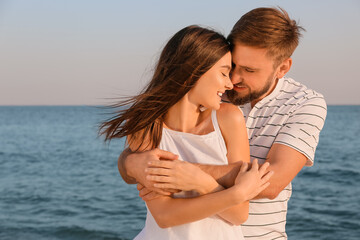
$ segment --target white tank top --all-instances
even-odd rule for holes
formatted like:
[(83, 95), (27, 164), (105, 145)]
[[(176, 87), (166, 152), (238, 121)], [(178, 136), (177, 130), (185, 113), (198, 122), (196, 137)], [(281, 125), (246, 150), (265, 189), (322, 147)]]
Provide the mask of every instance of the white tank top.
[[(215, 110), (210, 114), (215, 131), (209, 133), (204, 135), (197, 135), (189, 133), (180, 132), (164, 128), (163, 129), (162, 137), (159, 148), (165, 150), (170, 151), (179, 155), (179, 159), (183, 159), (193, 163), (220, 165), (228, 164), (226, 155), (227, 151), (226, 146), (219, 127)], [(234, 239), (238, 240), (244, 239), (242, 232), (241, 227), (237, 226), (232, 226), (222, 220), (215, 215), (198, 221), (173, 227), (163, 229), (159, 227), (148, 209), (145, 226), (141, 232), (134, 238), (137, 240), (169, 240), (209, 240)]]

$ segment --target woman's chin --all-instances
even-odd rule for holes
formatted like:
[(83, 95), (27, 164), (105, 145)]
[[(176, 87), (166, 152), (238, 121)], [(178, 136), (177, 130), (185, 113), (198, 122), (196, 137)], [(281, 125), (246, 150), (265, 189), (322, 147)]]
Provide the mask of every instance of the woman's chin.
[(209, 104), (205, 106), (206, 105), (200, 105), (200, 111), (202, 111), (202, 112), (208, 109), (215, 110), (219, 110), (220, 108), (221, 103), (217, 103), (219, 104), (211, 104), (211, 105)]
[(212, 110), (219, 110), (220, 108), (220, 103), (211, 107)]

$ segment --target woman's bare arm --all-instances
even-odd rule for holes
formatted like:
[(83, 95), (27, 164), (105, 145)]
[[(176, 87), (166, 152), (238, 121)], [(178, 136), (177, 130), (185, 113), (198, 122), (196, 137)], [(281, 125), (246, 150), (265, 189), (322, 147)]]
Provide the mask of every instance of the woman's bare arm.
[[(220, 110), (217, 111), (217, 116), (220, 128), (226, 145), (227, 151), (227, 158), (229, 164), (234, 163), (241, 161), (244, 163), (250, 163), (250, 151), (248, 137), (245, 123), (243, 115), (241, 111), (235, 106), (231, 104), (223, 103), (221, 106)], [(248, 217), (249, 207), (249, 203), (250, 202), (246, 201), (230, 208), (222, 212), (218, 213), (220, 217), (229, 222), (236, 225), (240, 224), (246, 221)], [(245, 168), (247, 165), (241, 165)]]
[[(247, 197), (266, 187), (268, 179), (263, 177), (265, 174), (265, 168), (261, 169), (260, 170), (256, 164), (250, 172), (245, 167), (241, 169), (235, 182), (236, 184), (231, 188), (194, 198), (176, 199), (166, 196), (159, 197), (147, 202), (148, 207), (154, 218), (160, 227), (169, 227), (191, 222), (205, 218), (223, 211), (235, 205), (248, 200)], [(151, 161), (153, 165), (160, 164), (163, 166), (162, 170), (167, 170), (166, 164), (176, 164), (180, 166), (190, 167), (191, 170), (198, 173), (191, 176), (200, 176), (203, 181), (195, 181), (204, 183), (204, 191), (213, 191), (213, 189), (218, 187), (218, 183), (213, 178), (202, 171), (195, 166), (185, 162), (175, 161)], [(164, 176), (148, 176), (149, 180), (157, 182), (159, 178), (164, 178)], [(187, 173), (191, 171), (184, 171), (183, 175)], [(133, 147), (129, 144), (130, 149)], [(182, 171), (174, 171), (178, 173)]]
[(267, 166), (263, 165), (260, 169), (256, 161), (248, 172), (246, 164), (241, 168), (237, 177), (235, 180), (235, 185), (231, 188), (193, 198), (175, 199), (165, 196), (159, 197), (150, 201), (147, 201), (147, 205), (158, 225), (163, 228), (179, 225), (195, 221), (223, 212), (232, 207), (244, 202), (257, 195), (261, 191), (267, 187), (270, 176), (267, 172)]

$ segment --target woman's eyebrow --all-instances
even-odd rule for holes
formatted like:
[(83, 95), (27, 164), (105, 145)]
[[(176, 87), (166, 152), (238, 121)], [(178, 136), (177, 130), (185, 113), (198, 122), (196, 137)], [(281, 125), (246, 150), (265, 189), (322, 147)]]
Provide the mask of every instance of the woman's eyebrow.
[(228, 68), (226, 69), (231, 70), (231, 66), (227, 65), (224, 65), (220, 67), (223, 68)]

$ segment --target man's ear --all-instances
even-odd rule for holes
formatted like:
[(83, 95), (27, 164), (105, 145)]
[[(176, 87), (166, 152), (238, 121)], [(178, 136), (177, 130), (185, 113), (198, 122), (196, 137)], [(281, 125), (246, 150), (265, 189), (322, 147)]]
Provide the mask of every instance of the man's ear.
[(292, 58), (288, 58), (286, 59), (279, 65), (278, 69), (279, 69), (277, 73), (277, 77), (278, 79), (283, 77), (290, 69), (292, 65)]

